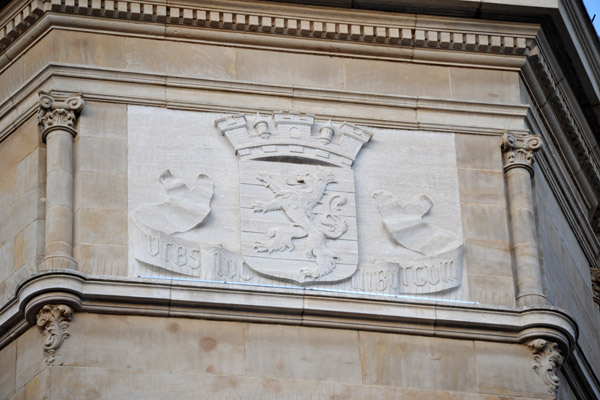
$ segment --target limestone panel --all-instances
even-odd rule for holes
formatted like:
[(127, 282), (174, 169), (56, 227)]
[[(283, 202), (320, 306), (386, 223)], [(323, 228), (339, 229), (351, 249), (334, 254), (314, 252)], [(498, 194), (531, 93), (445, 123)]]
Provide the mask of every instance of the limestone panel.
[(483, 275), (490, 275), (508, 277), (512, 277), (512, 269), (510, 247), (508, 243), (500, 241), (479, 239), (474, 238), (465, 240), (465, 255), (466, 267), (469, 273)]
[(75, 218), (75, 223), (77, 227), (75, 242), (82, 244), (125, 246), (127, 245), (127, 210), (103, 209), (80, 208), (76, 211)]
[(78, 138), (76, 161), (75, 168), (80, 171), (97, 172), (112, 174), (127, 174), (127, 140), (102, 137), (84, 137)]
[(501, 206), (494, 206), (467, 204), (461, 206), (462, 212), (465, 238), (473, 238), (498, 241), (503, 242), (508, 242), (508, 230), (506, 209)]
[(486, 103), (513, 104), (521, 104), (520, 96), (519, 77), (518, 72), (514, 72), (471, 68), (450, 68), (450, 78), (452, 97), (459, 100), (472, 101), (478, 101)]
[(247, 375), (294, 379), (357, 383), (361, 383), (361, 363), (358, 346), (358, 336), (356, 331), (271, 325), (252, 324), (246, 326), (245, 333), (246, 342), (245, 367)]
[(481, 275), (468, 273), (469, 291), (469, 296), (470, 300), (482, 304), (488, 304), (508, 306), (510, 307), (515, 306), (515, 294), (514, 281), (512, 277), (508, 277), (489, 275)]
[(462, 203), (505, 206), (504, 176), (502, 172), (486, 170), (458, 168), (458, 172), (460, 196)]
[(236, 53), (232, 48), (221, 46), (214, 46), (172, 41), (155, 40), (138, 38), (127, 38), (127, 69), (133, 71), (146, 72), (169, 76), (227, 80), (236, 79)]
[(491, 170), (503, 172), (502, 155), (500, 148), (500, 138), (493, 136), (458, 134), (455, 136), (456, 148), (457, 164), (459, 168), (465, 168)]
[(378, 333), (360, 332), (360, 342), (363, 383), (374, 385), (387, 385), (448, 391), (469, 392), (477, 392), (477, 381), (473, 342), (414, 336), (397, 335)]
[(74, 259), (78, 262), (78, 269), (85, 274), (98, 275), (127, 276), (127, 247), (123, 246), (111, 245), (77, 244), (73, 250)]
[(0, 398), (7, 399), (16, 391), (16, 369), (15, 371), (17, 351), (16, 350), (16, 342), (12, 342), (7, 346), (0, 350)]
[(107, 373), (106, 369), (83, 367), (51, 366), (49, 370), (48, 382), (50, 395), (49, 398), (54, 399), (70, 399), (93, 400), (108, 400), (107, 393)]
[(277, 84), (289, 86), (302, 86), (322, 88), (344, 89), (344, 68), (341, 58), (335, 57), (281, 52), (236, 49), (236, 67), (238, 80), (251, 82)]
[(344, 63), (345, 81), (345, 89), (370, 93), (379, 93), (399, 95), (438, 98), (450, 98), (450, 85), (449, 71), (446, 67), (409, 63), (353, 59), (345, 59)]
[(129, 368), (127, 356), (130, 344), (127, 321), (127, 317), (100, 314), (76, 313), (68, 330), (70, 335), (58, 351), (63, 365), (77, 367), (120, 368)]
[(86, 101), (85, 107), (82, 109), (79, 119), (79, 134), (80, 140), (84, 137), (102, 137), (120, 139), (126, 139), (127, 131), (127, 105), (123, 104), (105, 103)]
[(127, 176), (119, 174), (110, 174), (99, 172), (92, 172), (80, 171), (75, 173), (75, 191), (76, 201), (75, 199), (76, 208), (83, 206), (91, 208), (106, 209), (126, 209), (127, 205)]
[(19, 388), (25, 385), (36, 375), (46, 368), (45, 357), (43, 349), (44, 339), (36, 326), (29, 329), (16, 340), (17, 353), (16, 362), (16, 387)]
[(127, 317), (129, 339), (128, 352), (128, 367), (133, 370), (150, 370), (149, 366), (160, 365), (162, 371), (178, 372), (202, 372), (216, 374), (239, 375), (244, 373), (245, 358), (244, 339), (244, 325), (239, 323), (199, 321), (180, 319), (161, 319), (142, 317)]

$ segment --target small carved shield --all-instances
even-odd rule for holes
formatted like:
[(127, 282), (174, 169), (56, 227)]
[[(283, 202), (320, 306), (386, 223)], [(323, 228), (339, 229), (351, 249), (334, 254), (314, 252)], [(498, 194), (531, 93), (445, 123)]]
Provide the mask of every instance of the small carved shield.
[(216, 125), (235, 148), (239, 158), (241, 231), (242, 254), (247, 265), (258, 273), (272, 278), (305, 284), (343, 281), (355, 274), (358, 264), (358, 253), (354, 177), (351, 166), (359, 150), (370, 139), (371, 133), (350, 124), (334, 125), (330, 123), (316, 123), (312, 117), (295, 114), (274, 113), (271, 118), (235, 116), (216, 121)]
[(353, 177), (351, 169), (277, 162), (251, 161), (240, 161), (240, 191), (242, 254), (247, 264), (257, 272), (269, 276), (301, 283), (331, 281), (340, 281), (353, 275), (357, 268), (358, 252)]

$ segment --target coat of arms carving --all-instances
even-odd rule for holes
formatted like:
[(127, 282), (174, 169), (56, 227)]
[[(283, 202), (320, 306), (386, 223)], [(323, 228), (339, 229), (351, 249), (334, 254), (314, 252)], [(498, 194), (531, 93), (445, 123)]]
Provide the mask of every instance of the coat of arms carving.
[(366, 130), (348, 123), (337, 125), (330, 122), (316, 122), (313, 116), (292, 113), (274, 112), (271, 117), (237, 115), (218, 120), (214, 123), (235, 149), (240, 164), (240, 202), (242, 255), (247, 265), (258, 273), (271, 278), (303, 284), (337, 282), (347, 279), (355, 273), (358, 265), (358, 254), (354, 178), (351, 166), (363, 145), (368, 142), (372, 134)]

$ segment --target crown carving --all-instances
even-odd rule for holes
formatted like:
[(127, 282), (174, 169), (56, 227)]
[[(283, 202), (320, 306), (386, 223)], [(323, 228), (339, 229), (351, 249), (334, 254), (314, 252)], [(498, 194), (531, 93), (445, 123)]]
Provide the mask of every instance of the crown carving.
[(228, 140), (234, 148), (240, 159), (289, 158), (307, 159), (343, 167), (350, 167), (364, 144), (370, 140), (372, 133), (351, 123), (334, 124), (330, 120), (325, 122), (316, 122), (313, 115), (276, 111), (270, 117), (258, 114), (251, 116), (240, 114), (227, 117), (215, 121), (215, 125)]

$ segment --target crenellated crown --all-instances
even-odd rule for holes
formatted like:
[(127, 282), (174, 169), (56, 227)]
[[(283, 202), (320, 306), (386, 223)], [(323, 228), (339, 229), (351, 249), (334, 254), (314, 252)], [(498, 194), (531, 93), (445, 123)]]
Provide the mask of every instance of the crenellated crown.
[(215, 121), (215, 125), (229, 141), (241, 159), (260, 159), (278, 157), (308, 159), (344, 167), (350, 167), (364, 144), (370, 140), (372, 133), (351, 123), (334, 124), (330, 121), (324, 122), (316, 122), (313, 115), (305, 115), (297, 113), (276, 111), (270, 116), (266, 117), (259, 114), (252, 116), (240, 114), (226, 117)]

